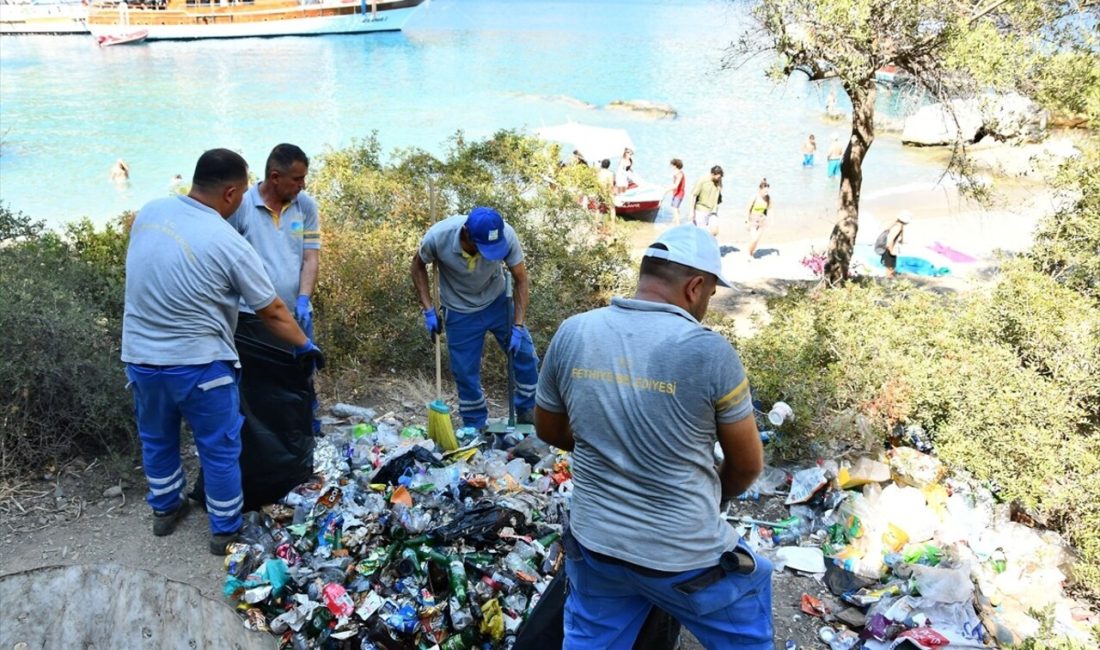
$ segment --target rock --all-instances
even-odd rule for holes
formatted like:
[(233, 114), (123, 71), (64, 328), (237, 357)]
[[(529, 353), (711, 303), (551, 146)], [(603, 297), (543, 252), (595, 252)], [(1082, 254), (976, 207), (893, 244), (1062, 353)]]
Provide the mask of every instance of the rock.
[(939, 103), (923, 106), (913, 115), (906, 118), (901, 137), (903, 144), (921, 146), (932, 146), (949, 144), (960, 138), (966, 141), (972, 141), (982, 126), (982, 117), (976, 103), (971, 100), (952, 100), (949, 107)]
[(1010, 144), (1006, 142), (982, 142), (969, 149), (967, 154), (976, 170), (1007, 177), (1042, 180), (1055, 172), (1062, 163), (1071, 158), (1078, 156), (1080, 152), (1073, 140), (1067, 137), (1056, 137), (1037, 144)]
[(618, 110), (639, 113), (656, 119), (673, 118), (677, 117), (678, 113), (674, 108), (667, 104), (660, 103), (647, 100), (616, 100), (609, 103), (606, 107), (609, 110)]
[(123, 492), (121, 485), (115, 485), (106, 489), (102, 492), (103, 497), (110, 498), (122, 496)]
[(937, 103), (921, 107), (914, 115), (906, 118), (902, 134), (902, 144), (921, 146), (949, 145), (960, 139), (966, 142), (976, 142), (988, 136), (1000, 141), (1007, 140), (1017, 142), (1041, 140), (1047, 128), (1047, 113), (1032, 101), (1018, 94), (1011, 93), (1003, 95), (989, 95), (972, 99), (956, 99), (947, 104)]

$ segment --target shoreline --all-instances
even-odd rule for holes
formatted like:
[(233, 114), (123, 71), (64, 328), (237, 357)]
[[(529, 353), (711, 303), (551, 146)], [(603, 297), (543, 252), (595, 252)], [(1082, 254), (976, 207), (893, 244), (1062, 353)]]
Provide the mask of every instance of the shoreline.
[[(987, 282), (990, 270), (997, 265), (999, 253), (1020, 253), (1030, 248), (1038, 221), (1056, 209), (1053, 191), (1041, 182), (1018, 183), (1006, 178), (988, 206), (962, 196), (952, 184), (911, 183), (865, 194), (862, 200), (854, 261), (877, 257), (871, 250), (879, 233), (892, 224), (897, 213), (907, 209), (914, 217), (906, 229), (901, 255), (920, 257), (951, 272), (941, 277), (909, 276), (962, 288), (976, 281)], [(722, 249), (724, 274), (737, 286), (732, 291), (753, 291), (757, 286), (774, 280), (813, 281), (820, 279), (800, 263), (806, 255), (826, 252), (835, 220), (826, 207), (796, 206), (770, 214), (755, 257), (751, 262), (745, 253), (747, 233), (741, 208), (725, 204), (720, 207), (718, 241)], [(672, 225), (670, 216), (664, 209), (655, 224), (636, 224), (627, 235), (632, 252), (639, 257), (656, 235)], [(971, 262), (953, 261), (928, 248), (939, 243), (975, 259)], [(863, 265), (865, 275), (882, 276), (883, 272)]]

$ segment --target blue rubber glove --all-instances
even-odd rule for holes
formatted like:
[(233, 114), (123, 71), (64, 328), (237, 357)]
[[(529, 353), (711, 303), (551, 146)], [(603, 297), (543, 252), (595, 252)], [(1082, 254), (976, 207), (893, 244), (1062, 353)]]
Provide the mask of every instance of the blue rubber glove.
[(325, 358), (321, 350), (312, 340), (307, 338), (306, 342), (302, 345), (294, 348), (293, 352), (295, 359), (300, 359), (304, 364), (308, 364), (308, 370), (307, 374), (311, 374), (316, 371), (324, 368), (325, 364)]
[(521, 325), (513, 325), (511, 332), (511, 336), (508, 348), (509, 355), (514, 355), (518, 353), (529, 339), (529, 335), (525, 326)]
[(434, 307), (430, 307), (423, 311), (425, 326), (430, 336), (433, 340), (441, 331), (440, 321)]
[(308, 338), (312, 339), (313, 335), (312, 306), (308, 295), (298, 295), (295, 310), (295, 318), (303, 331)]

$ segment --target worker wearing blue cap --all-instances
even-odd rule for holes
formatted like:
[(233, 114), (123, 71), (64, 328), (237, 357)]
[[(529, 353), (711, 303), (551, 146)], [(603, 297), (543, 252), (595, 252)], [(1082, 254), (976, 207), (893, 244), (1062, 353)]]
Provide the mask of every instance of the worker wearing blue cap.
[[(533, 424), (538, 359), (525, 320), (529, 296), (529, 285), (522, 247), (513, 228), (505, 223), (497, 211), (488, 207), (476, 207), (467, 215), (455, 215), (436, 223), (425, 234), (411, 264), (411, 274), (423, 312), (425, 327), (433, 338), (441, 332), (445, 323), (451, 368), (458, 389), (459, 409), (464, 425), (481, 429), (487, 425), (488, 407), (480, 382), (481, 360), (486, 333), (492, 333), (513, 364), (515, 387), (514, 401), (519, 424)], [(427, 269), (429, 263), (438, 267), (442, 321), (432, 302)], [(514, 300), (509, 299), (502, 262), (508, 269), (514, 283)]]

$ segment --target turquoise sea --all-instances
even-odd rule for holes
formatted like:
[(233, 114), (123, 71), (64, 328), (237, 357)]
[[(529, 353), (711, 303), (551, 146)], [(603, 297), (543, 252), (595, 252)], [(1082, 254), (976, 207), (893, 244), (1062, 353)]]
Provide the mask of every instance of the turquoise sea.
[[(644, 178), (663, 183), (669, 180), (668, 159), (682, 157), (690, 184), (715, 162), (724, 166), (727, 201), (748, 201), (761, 177), (768, 177), (776, 205), (805, 218), (827, 218), (835, 204), (836, 184), (827, 180), (822, 160), (831, 135), (844, 133), (843, 125), (822, 120), (829, 87), (794, 79), (777, 86), (763, 76), (763, 60), (732, 72), (720, 69), (725, 48), (748, 24), (743, 4), (711, 0), (432, 0), (414, 15), (403, 32), (372, 35), (157, 43), (99, 49), (89, 37), (3, 37), (0, 49), (0, 199), (13, 208), (55, 224), (86, 215), (99, 222), (165, 194), (175, 173), (189, 179), (197, 155), (218, 145), (240, 150), (257, 169), (274, 143), (292, 141), (314, 155), (377, 131), (385, 149), (413, 146), (440, 153), (457, 129), (476, 139), (504, 127), (528, 130), (569, 121), (628, 129), (636, 146), (636, 168)], [(937, 178), (943, 169), (887, 138), (876, 141), (865, 170), (865, 193)], [(641, 99), (667, 103), (679, 112), (675, 119), (657, 120), (601, 108), (615, 99)], [(819, 164), (814, 170), (801, 169), (800, 145), (810, 131), (819, 141)], [(130, 186), (120, 190), (109, 181), (109, 168), (120, 157), (132, 168)]]

